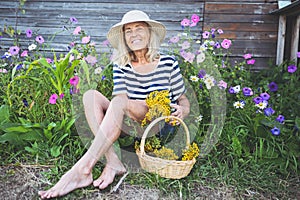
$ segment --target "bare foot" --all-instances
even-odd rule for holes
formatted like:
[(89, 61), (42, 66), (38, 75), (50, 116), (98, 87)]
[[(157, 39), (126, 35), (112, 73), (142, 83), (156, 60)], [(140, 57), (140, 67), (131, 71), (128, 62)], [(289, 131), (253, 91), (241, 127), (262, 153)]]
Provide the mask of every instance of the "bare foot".
[(91, 172), (87, 173), (80, 172), (80, 171), (73, 167), (73, 168), (66, 173), (61, 178), (56, 184), (56, 185), (46, 191), (39, 191), (38, 193), (42, 199), (48, 199), (60, 196), (62, 196), (78, 188), (86, 187), (87, 186), (91, 184), (93, 180)]
[(126, 170), (124, 166), (121, 166), (121, 168), (117, 169), (112, 168), (106, 165), (102, 173), (98, 179), (93, 182), (93, 184), (95, 187), (99, 187), (99, 189), (104, 189), (114, 181), (114, 177), (117, 175), (125, 174)]

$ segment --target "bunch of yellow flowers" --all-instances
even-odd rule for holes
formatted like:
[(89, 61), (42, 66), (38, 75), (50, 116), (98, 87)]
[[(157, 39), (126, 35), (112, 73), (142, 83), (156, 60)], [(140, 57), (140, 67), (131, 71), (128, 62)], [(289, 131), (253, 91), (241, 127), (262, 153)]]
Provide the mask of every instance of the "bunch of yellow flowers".
[(192, 143), (192, 145), (191, 143), (187, 149), (183, 150), (182, 155), (183, 156), (182, 159), (183, 161), (190, 160), (199, 156), (199, 151), (200, 153), (198, 145), (196, 143)]
[(151, 121), (156, 118), (162, 116), (167, 116), (171, 114), (171, 110), (170, 105), (171, 102), (169, 98), (169, 91), (167, 90), (163, 90), (161, 91), (154, 91), (149, 94), (146, 99), (146, 103), (148, 107), (148, 111), (145, 116), (145, 117), (140, 125), (145, 126), (148, 121)]

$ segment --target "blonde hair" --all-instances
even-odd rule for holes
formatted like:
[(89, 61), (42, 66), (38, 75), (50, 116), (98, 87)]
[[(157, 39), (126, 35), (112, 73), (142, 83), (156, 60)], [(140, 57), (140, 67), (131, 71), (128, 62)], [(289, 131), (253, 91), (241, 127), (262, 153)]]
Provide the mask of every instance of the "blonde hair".
[[(120, 66), (124, 66), (132, 61), (136, 61), (136, 58), (134, 52), (130, 50), (125, 41), (123, 28), (121, 28), (120, 31), (120, 36), (122, 36), (118, 38), (119, 41), (118, 48), (114, 50), (113, 54), (112, 59), (113, 62)], [(152, 62), (158, 59), (160, 55), (159, 54), (160, 40), (156, 32), (153, 27), (151, 27), (148, 23), (144, 22), (147, 26), (150, 32), (150, 40), (148, 46), (148, 50), (145, 56), (148, 62)]]

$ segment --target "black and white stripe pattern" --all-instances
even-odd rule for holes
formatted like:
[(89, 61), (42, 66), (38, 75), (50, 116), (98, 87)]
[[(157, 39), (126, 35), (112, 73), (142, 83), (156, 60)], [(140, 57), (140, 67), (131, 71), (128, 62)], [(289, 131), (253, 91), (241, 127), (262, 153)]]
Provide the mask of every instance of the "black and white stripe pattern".
[(144, 100), (150, 92), (154, 91), (169, 90), (170, 94), (169, 97), (172, 103), (176, 103), (177, 99), (185, 92), (185, 87), (183, 79), (177, 62), (174, 57), (167, 55), (161, 55), (160, 61), (155, 69), (151, 72), (146, 74), (142, 74), (137, 72), (132, 68), (130, 64), (123, 66), (119, 66), (115, 64), (113, 68), (113, 80), (114, 82), (113, 95), (122, 94), (127, 94), (128, 98), (133, 99), (137, 99)]

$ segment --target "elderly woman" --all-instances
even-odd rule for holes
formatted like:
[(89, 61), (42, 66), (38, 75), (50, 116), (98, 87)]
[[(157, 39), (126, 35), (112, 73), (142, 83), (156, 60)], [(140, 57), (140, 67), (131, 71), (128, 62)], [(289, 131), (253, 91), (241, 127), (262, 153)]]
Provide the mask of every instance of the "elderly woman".
[[(82, 157), (66, 174), (62, 176), (58, 183), (46, 191), (39, 191), (40, 197), (44, 199), (51, 198), (64, 195), (78, 188), (85, 187), (93, 183), (94, 186), (103, 189), (113, 182), (115, 176), (125, 173), (126, 169), (112, 148), (112, 144), (119, 138), (124, 116), (127, 116), (136, 121), (141, 122), (148, 110), (145, 100), (149, 93), (156, 90), (169, 90), (171, 105), (175, 110), (172, 115), (182, 118), (188, 115), (190, 108), (190, 104), (185, 94), (185, 88), (182, 76), (176, 60), (171, 56), (160, 54), (158, 50), (160, 45), (165, 38), (166, 30), (164, 25), (159, 22), (150, 19), (143, 11), (134, 10), (128, 12), (123, 16), (122, 21), (111, 27), (107, 36), (110, 43), (115, 50), (114, 54), (113, 81), (114, 79), (113, 97), (111, 101), (97, 91), (93, 90), (89, 90), (84, 94), (83, 99), (85, 114), (90, 127), (95, 136), (94, 140), (90, 147)], [(93, 181), (92, 174), (92, 169), (96, 163), (104, 154), (107, 161), (105, 168), (98, 179)]]

